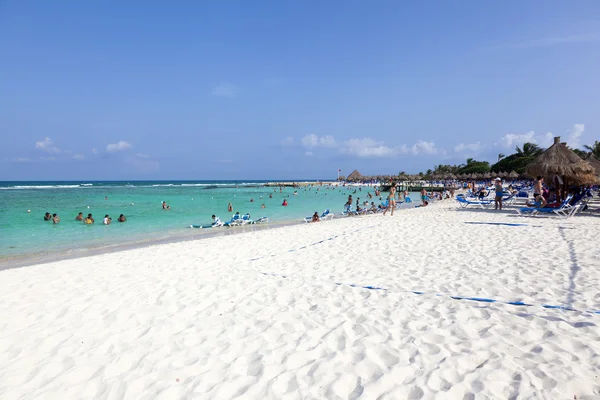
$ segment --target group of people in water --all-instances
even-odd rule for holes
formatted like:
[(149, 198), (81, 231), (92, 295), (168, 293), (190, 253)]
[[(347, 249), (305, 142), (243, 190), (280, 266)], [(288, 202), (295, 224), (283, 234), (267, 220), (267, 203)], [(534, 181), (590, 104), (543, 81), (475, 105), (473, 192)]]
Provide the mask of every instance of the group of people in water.
[[(95, 220), (90, 212), (86, 217), (83, 217), (83, 213), (80, 212), (75, 218), (75, 220), (81, 221), (85, 224), (87, 225), (94, 224)], [(104, 225), (108, 225), (112, 222), (112, 218), (107, 214), (103, 218), (102, 222)], [(122, 214), (120, 214), (119, 218), (116, 220), (119, 222), (124, 222), (128, 219)]]
[[(95, 224), (95, 220), (92, 215), (90, 212), (85, 218), (82, 212), (79, 212), (75, 219), (76, 221), (80, 221), (87, 225)], [(60, 222), (60, 218), (57, 213), (51, 214), (47, 211), (44, 216), (44, 221), (53, 221), (54, 224), (58, 224)], [(107, 214), (103, 217), (103, 224), (108, 225), (112, 222), (112, 218)], [(116, 220), (119, 222), (124, 222), (127, 220), (124, 214), (120, 214), (119, 218)]]

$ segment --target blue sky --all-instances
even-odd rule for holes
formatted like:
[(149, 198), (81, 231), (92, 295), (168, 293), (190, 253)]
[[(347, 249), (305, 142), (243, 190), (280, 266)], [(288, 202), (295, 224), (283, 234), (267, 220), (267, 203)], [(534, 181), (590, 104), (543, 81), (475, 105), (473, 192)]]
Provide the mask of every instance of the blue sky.
[(0, 1), (0, 133), (4, 141), (0, 150), (1, 180), (184, 179), (266, 179), (331, 178), (357, 169), (365, 174), (415, 173), (441, 163), (461, 163), (468, 157), (491, 160), (528, 140), (547, 146), (554, 134), (576, 147), (599, 140), (600, 116), (600, 1), (525, 1), (486, 2), (478, 1), (304, 1), (150, 2)]

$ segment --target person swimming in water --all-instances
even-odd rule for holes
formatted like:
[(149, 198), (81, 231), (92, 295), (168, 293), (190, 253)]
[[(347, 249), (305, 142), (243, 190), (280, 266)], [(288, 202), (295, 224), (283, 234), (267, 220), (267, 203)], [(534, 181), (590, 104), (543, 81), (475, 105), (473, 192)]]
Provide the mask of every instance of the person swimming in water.
[(53, 214), (52, 219), (54, 224), (58, 224), (60, 222), (60, 218), (57, 214)]
[(288, 206), (288, 204), (287, 199), (284, 199), (282, 205), (283, 206)]
[(87, 217), (83, 220), (84, 224), (93, 224), (95, 222), (93, 218), (91, 213), (89, 213)]
[(82, 221), (83, 221), (83, 214), (84, 213), (80, 212), (79, 213), (75, 218), (75, 220)]
[(118, 222), (124, 222), (126, 221), (126, 217), (122, 214), (121, 214), (118, 219)]
[(104, 220), (103, 218), (103, 223), (104, 225), (108, 225), (112, 222), (112, 218), (109, 217), (109, 215), (105, 215)]
[(228, 212), (232, 212), (233, 210), (233, 208), (231, 202), (230, 203), (229, 201), (228, 206), (227, 208)]
[(165, 210), (169, 210), (172, 208), (168, 205), (167, 205), (166, 201), (163, 201), (162, 204), (162, 209)]
[(48, 212), (46, 212), (44, 216), (44, 221), (48, 221), (52, 219), (52, 215)]

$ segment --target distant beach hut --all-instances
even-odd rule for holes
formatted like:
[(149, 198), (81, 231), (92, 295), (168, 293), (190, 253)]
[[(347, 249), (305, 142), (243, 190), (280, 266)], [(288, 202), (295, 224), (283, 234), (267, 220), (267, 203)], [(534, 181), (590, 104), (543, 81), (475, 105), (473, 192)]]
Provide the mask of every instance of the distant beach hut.
[(508, 177), (514, 179), (518, 178), (519, 176), (519, 174), (515, 171), (514, 170), (510, 172), (507, 176)]
[(489, 179), (493, 176), (488, 172), (486, 173), (485, 173), (481, 176), (485, 179)]
[(405, 174), (399, 174), (397, 178), (397, 179), (401, 181), (405, 181), (409, 180), (408, 176)]
[(586, 161), (596, 170), (596, 176), (600, 177), (600, 161), (595, 158), (592, 153), (590, 153), (583, 159)]
[(566, 194), (566, 190), (569, 184), (583, 185), (588, 184), (594, 184), (600, 181), (594, 168), (590, 163), (584, 160), (566, 146), (566, 143), (560, 143), (560, 137), (555, 137), (553, 145), (542, 153), (531, 163), (526, 168), (527, 175), (532, 176), (541, 176), (545, 178), (548, 183), (553, 183), (563, 199)]
[(353, 182), (360, 181), (364, 178), (363, 177), (361, 173), (356, 170), (354, 170), (349, 176), (348, 174), (347, 181)]
[(498, 176), (502, 178), (506, 178), (510, 176), (509, 175), (507, 172), (503, 171), (502, 171), (500, 172), (499, 172)]

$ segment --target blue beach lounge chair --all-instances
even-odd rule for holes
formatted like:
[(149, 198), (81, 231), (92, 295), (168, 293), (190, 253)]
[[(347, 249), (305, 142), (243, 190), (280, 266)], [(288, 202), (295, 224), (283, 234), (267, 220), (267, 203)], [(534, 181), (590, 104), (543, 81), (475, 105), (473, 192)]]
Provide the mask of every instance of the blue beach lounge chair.
[(573, 196), (569, 194), (562, 202), (559, 207), (528, 207), (520, 208), (517, 212), (518, 214), (523, 216), (525, 215), (534, 216), (540, 214), (553, 214), (567, 218), (573, 215), (578, 209), (580, 205), (573, 206), (569, 204)]
[(468, 200), (462, 196), (458, 196), (457, 195), (456, 200), (459, 204), (461, 208), (466, 208), (469, 206), (475, 206), (483, 209), (488, 207), (494, 202), (490, 200)]

